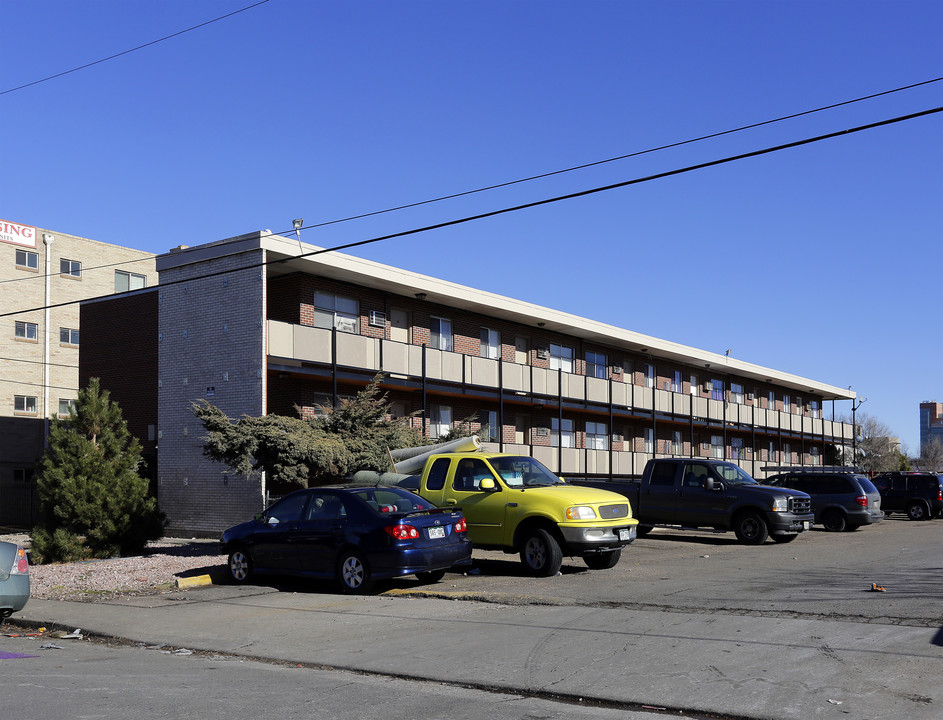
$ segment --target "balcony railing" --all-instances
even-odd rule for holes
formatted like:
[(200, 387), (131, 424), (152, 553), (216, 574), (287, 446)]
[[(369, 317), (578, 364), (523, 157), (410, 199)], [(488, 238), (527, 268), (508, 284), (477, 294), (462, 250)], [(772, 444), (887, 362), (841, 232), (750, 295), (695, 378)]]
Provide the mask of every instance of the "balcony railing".
[[(493, 390), (596, 404), (698, 419), (719, 423), (758, 427), (763, 429), (850, 442), (853, 434), (850, 424), (695, 396), (685, 393), (640, 386), (617, 379), (607, 380), (526, 365), (348, 333), (268, 320), (268, 356), (329, 365), (333, 362), (332, 335), (337, 337), (336, 361), (339, 366), (403, 377), (420, 378)], [(591, 451), (608, 456), (611, 451)]]

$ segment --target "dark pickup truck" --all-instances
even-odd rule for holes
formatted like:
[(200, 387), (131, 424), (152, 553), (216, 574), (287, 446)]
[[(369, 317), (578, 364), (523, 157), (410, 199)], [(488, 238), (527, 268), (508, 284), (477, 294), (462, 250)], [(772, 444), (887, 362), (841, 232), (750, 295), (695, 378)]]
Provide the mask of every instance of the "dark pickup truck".
[(686, 529), (709, 528), (716, 532), (733, 530), (741, 544), (760, 545), (770, 536), (777, 542), (790, 542), (802, 532), (811, 528), (814, 518), (809, 495), (799, 491), (761, 485), (735, 464), (716, 459), (652, 459), (647, 463), (640, 481), (603, 481), (573, 480), (574, 484), (615, 491), (630, 498), (634, 517), (640, 522), (637, 529), (639, 536), (649, 532), (655, 525), (678, 526)]

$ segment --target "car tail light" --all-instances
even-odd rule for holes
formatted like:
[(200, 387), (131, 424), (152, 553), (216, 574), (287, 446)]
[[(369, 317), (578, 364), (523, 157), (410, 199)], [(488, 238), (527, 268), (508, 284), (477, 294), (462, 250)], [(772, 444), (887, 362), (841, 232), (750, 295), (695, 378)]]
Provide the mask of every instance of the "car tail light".
[(28, 574), (29, 570), (29, 565), (26, 552), (22, 547), (18, 547), (15, 561), (10, 574)]
[(419, 532), (414, 526), (402, 524), (400, 525), (394, 525), (385, 527), (386, 532), (395, 539), (400, 540), (419, 539)]
[(454, 532), (467, 532), (467, 523), (465, 518), (463, 518), (454, 524)]
[(866, 495), (856, 496), (856, 502), (860, 505), (864, 507), (868, 507), (868, 498)]

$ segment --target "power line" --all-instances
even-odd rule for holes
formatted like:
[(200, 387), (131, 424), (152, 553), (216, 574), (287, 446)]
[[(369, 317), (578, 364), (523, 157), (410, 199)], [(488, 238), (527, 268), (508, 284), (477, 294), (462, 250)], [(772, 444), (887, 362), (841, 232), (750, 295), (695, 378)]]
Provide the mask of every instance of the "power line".
[[(943, 81), (943, 77), (936, 78), (828, 105), (730, 129), (664, 145), (544, 173), (438, 197), (305, 226), (297, 229), (314, 229), (416, 207), (457, 198), (567, 173), (600, 165), (649, 154), (772, 124), (812, 114)], [(59, 273), (34, 274), (29, 277), (15, 278), (0, 280), (0, 284), (32, 280), (54, 276)], [(140, 258), (85, 268), (84, 270), (94, 270), (141, 262), (145, 260)]]
[(163, 37), (112, 55), (53, 75), (5, 90), (0, 91), (0, 95), (5, 95), (67, 75), (126, 55), (206, 26), (246, 11), (270, 1), (271, 0), (261, 0), (254, 4)]
[[(585, 190), (456, 219), (399, 232), (313, 251), (295, 256), (249, 264), (238, 268), (228, 269), (159, 284), (156, 288), (161, 288), (244, 271), (318, 255), (347, 249), (467, 223), (474, 221), (577, 198), (665, 178), (798, 147), (853, 134), (943, 112), (943, 107), (937, 107), (915, 113), (757, 150), (703, 163)], [(83, 302), (105, 299), (127, 293), (116, 293), (108, 295), (88, 298), (0, 314), (0, 318), (50, 308), (56, 308)], [(141, 289), (129, 292), (141, 293)]]
[[(32, 360), (20, 358), (0, 357), (0, 361), (15, 362), (19, 362), (23, 363), (65, 368), (78, 369), (79, 366), (75, 364), (70, 364), (50, 362), (45, 362), (36, 360)], [(13, 380), (8, 382), (14, 382)]]
[(312, 229), (397, 211), (501, 188), (614, 162), (723, 136), (780, 122), (840, 107), (942, 81), (943, 77), (933, 79), (828, 105), (722, 131), (601, 160), (595, 161), (514, 180), (426, 200), (310, 225), (299, 229)]

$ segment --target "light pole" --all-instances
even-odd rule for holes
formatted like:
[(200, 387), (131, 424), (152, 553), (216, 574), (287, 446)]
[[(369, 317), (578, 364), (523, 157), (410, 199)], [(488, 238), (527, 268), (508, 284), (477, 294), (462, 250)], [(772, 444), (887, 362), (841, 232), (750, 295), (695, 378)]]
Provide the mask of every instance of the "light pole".
[(295, 231), (296, 236), (299, 243), (299, 248), (303, 253), (303, 247), (301, 241), (300, 235), (300, 231), (303, 225), (303, 219), (299, 218), (293, 220), (293, 227)]
[(856, 410), (869, 399), (866, 397), (856, 401), (853, 399), (852, 410), (853, 438), (853, 464), (857, 465), (857, 453), (856, 449), (857, 439)]

